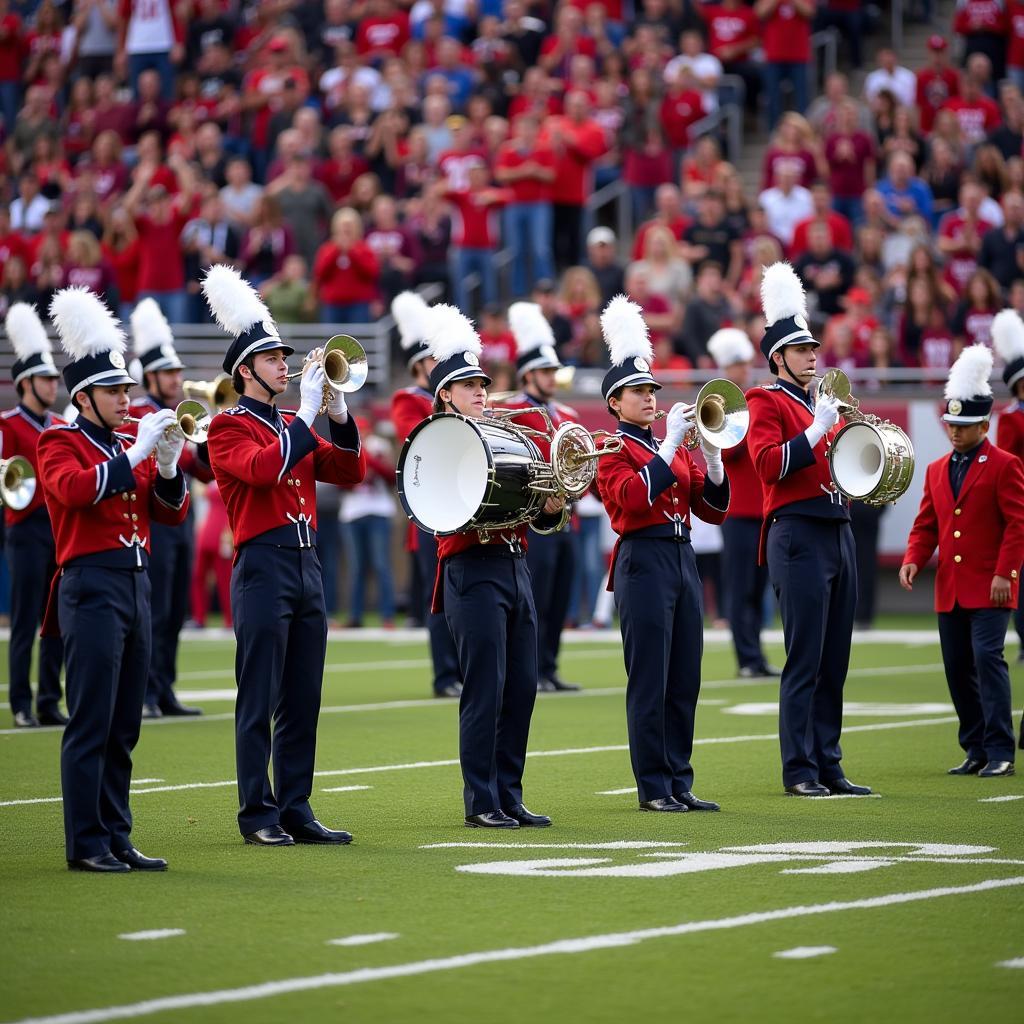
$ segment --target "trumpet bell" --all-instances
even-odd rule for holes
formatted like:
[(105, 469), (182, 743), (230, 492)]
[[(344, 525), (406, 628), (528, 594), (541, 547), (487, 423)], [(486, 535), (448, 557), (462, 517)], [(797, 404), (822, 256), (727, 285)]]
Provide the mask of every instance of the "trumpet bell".
[(239, 397), (233, 386), (231, 376), (226, 373), (221, 372), (211, 381), (185, 381), (182, 386), (184, 394), (189, 398), (198, 398), (218, 412), (230, 407), (237, 405)]
[(185, 400), (176, 407), (175, 414), (178, 427), (188, 441), (197, 444), (202, 444), (207, 442), (212, 415), (209, 410), (200, 402), (192, 400)]
[(710, 445), (720, 449), (731, 449), (743, 441), (749, 426), (749, 412), (744, 394), (737, 385), (726, 379), (715, 379), (705, 384), (698, 394), (695, 404), (695, 430), (700, 437)]
[(819, 382), (817, 389), (816, 396), (828, 395), (838, 400), (842, 406), (851, 406), (855, 404), (851, 397), (852, 387), (848, 375), (841, 369), (836, 366), (827, 370)]
[(8, 459), (0, 461), (0, 501), (4, 506), (18, 512), (28, 507), (34, 497), (37, 484), (35, 472), (28, 460), (20, 456), (14, 456)]
[(333, 390), (348, 393), (358, 391), (366, 382), (368, 375), (368, 365), (365, 351), (356, 339), (346, 335), (338, 335), (330, 339), (324, 347), (321, 359), (327, 383)]
[(584, 495), (591, 485), (597, 470), (596, 455), (597, 449), (592, 435), (580, 424), (566, 423), (559, 427), (552, 439), (550, 457), (552, 471), (559, 488), (575, 501)]

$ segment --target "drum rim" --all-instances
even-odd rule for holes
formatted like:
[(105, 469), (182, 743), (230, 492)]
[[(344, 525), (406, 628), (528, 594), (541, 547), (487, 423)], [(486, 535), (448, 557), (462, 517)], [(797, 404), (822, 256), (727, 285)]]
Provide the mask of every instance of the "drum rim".
[[(915, 461), (912, 442), (905, 430), (891, 421), (885, 420), (874, 422), (867, 419), (857, 419), (846, 422), (837, 432), (830, 445), (826, 454), (832, 479), (836, 488), (844, 497), (878, 507), (893, 503), (905, 493), (913, 479)], [(906, 443), (909, 453), (909, 459), (900, 459), (896, 465), (886, 465), (876, 485), (864, 495), (855, 495), (843, 488), (836, 479), (834, 469), (835, 447), (842, 436), (852, 428), (858, 426), (870, 428), (881, 439), (886, 432), (883, 428), (896, 432)], [(894, 484), (898, 483), (906, 467), (910, 469), (910, 478), (902, 491), (894, 497), (889, 496)]]

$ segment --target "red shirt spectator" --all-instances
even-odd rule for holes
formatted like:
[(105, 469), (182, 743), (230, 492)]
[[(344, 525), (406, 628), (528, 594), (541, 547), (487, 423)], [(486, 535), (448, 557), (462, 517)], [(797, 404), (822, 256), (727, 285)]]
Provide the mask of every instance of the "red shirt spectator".
[(797, 4), (789, 0), (782, 0), (763, 20), (762, 36), (766, 61), (774, 63), (806, 63), (810, 61), (811, 53), (810, 47), (811, 19), (799, 10)]
[(541, 133), (540, 145), (548, 144), (556, 155), (556, 176), (552, 190), (553, 202), (566, 205), (582, 206), (593, 190), (593, 164), (608, 148), (602, 128), (590, 119), (590, 104), (584, 92), (572, 91), (566, 98), (566, 115), (549, 119)]
[(647, 232), (653, 227), (658, 226), (667, 227), (678, 241), (682, 241), (684, 234), (693, 222), (683, 214), (668, 221), (656, 217), (641, 224), (635, 236), (632, 258), (638, 260), (643, 259), (644, 245)]
[(684, 87), (678, 82), (669, 86), (661, 103), (659, 119), (667, 142), (674, 149), (686, 149), (690, 142), (690, 127), (705, 116), (703, 96), (698, 89)]
[(360, 20), (356, 35), (356, 49), (359, 56), (376, 58), (390, 56), (399, 56), (410, 38), (409, 16), (406, 12), (398, 9), (388, 0), (380, 0), (371, 7), (371, 16)]
[(824, 218), (814, 216), (800, 222), (795, 227), (789, 255), (791, 259), (795, 260), (805, 253), (808, 248), (807, 234), (811, 225), (819, 222), (823, 219), (830, 231), (833, 247), (848, 252), (853, 252), (853, 233), (851, 225), (847, 218), (835, 211), (828, 211)]
[(810, 188), (817, 179), (817, 165), (814, 154), (809, 150), (805, 149), (793, 150), (780, 148), (772, 146), (767, 149), (764, 156), (762, 174), (762, 191), (773, 187), (776, 182), (776, 174), (777, 166), (781, 163), (791, 163), (798, 167), (799, 175), (797, 183), (805, 188)]
[(140, 245), (138, 239), (133, 239), (123, 248), (117, 249), (110, 245), (104, 244), (103, 248), (104, 256), (112, 268), (117, 284), (121, 303), (133, 303), (139, 294), (139, 265)]
[(960, 35), (983, 33), (1003, 34), (1006, 30), (1007, 24), (1005, 5), (999, 0), (958, 0), (957, 7), (953, 22), (953, 30)]
[(829, 135), (825, 144), (825, 155), (829, 170), (829, 186), (833, 195), (846, 199), (860, 198), (873, 179), (869, 179), (868, 167), (873, 164), (876, 150), (874, 142), (867, 133), (854, 129), (851, 133), (837, 132)]
[(482, 346), (481, 359), (482, 364), (488, 368), (494, 368), (504, 364), (515, 363), (517, 356), (517, 347), (513, 334), (505, 327), (493, 331), (486, 328), (481, 328), (480, 337)]
[(30, 249), (26, 242), (19, 234), (10, 231), (9, 216), (5, 210), (2, 217), (4, 223), (0, 228), (0, 275), (2, 275), (3, 268), (11, 257), (19, 258), (28, 266), (30, 259)]
[[(551, 150), (538, 144), (524, 149), (519, 141), (513, 140), (503, 144), (499, 149), (495, 167), (497, 179), (511, 189), (516, 203), (550, 202), (552, 198), (553, 179), (547, 180), (532, 173), (520, 177), (516, 176), (523, 168), (531, 165), (554, 172), (556, 167), (555, 155)], [(512, 173), (508, 178), (503, 175), (503, 171)]]
[(939, 228), (940, 238), (956, 244), (941, 246), (946, 259), (944, 278), (954, 289), (958, 295), (963, 294), (969, 280), (977, 268), (978, 242), (993, 226), (986, 221), (968, 217), (962, 209), (957, 209), (944, 217)]
[(1008, 6), (1008, 24), (1009, 34), (1007, 52), (1007, 66), (1016, 69), (1024, 68), (1024, 3), (1019, 0), (1011, 0)]
[(627, 147), (623, 156), (623, 179), (628, 185), (644, 188), (654, 188), (659, 185), (671, 182), (674, 176), (674, 169), (671, 151), (665, 146), (663, 137), (658, 129), (652, 128), (648, 132), (646, 141), (642, 148)]
[(444, 151), (437, 157), (437, 167), (441, 176), (446, 179), (451, 187), (455, 189), (464, 189), (468, 182), (469, 168), (478, 164), (482, 161), (486, 162), (486, 153), (481, 149), (471, 147), (462, 149), (452, 149)]
[[(20, 16), (10, 12), (7, 0), (1, 0), (0, 5), (0, 82), (20, 82), (25, 54), (25, 43)], [(6, 126), (8, 134), (14, 126)]]
[(699, 11), (708, 26), (708, 51), (724, 64), (741, 59), (753, 45), (760, 42), (760, 22), (750, 7), (740, 4), (736, 6), (717, 4), (702, 6)]
[(378, 297), (379, 264), (371, 248), (363, 240), (358, 240), (345, 250), (335, 240), (329, 240), (320, 247), (315, 257), (312, 277), (317, 290), (317, 296), (322, 303), (333, 305), (347, 305), (372, 302)]
[(145, 214), (136, 217), (136, 227), (139, 237), (139, 270), (138, 287), (141, 292), (170, 292), (182, 290), (185, 286), (184, 263), (180, 240), (181, 231), (188, 218), (187, 214), (176, 208), (166, 219)]
[(255, 112), (252, 125), (251, 142), (257, 149), (265, 149), (269, 143), (269, 126), (271, 117), (281, 107), (284, 90), (288, 81), (303, 99), (308, 95), (310, 86), (308, 75), (304, 68), (291, 62), (289, 55), (289, 43), (282, 38), (274, 38), (268, 45), (266, 50), (268, 65), (255, 68), (246, 78), (244, 88), (246, 102)]
[(951, 110), (955, 115), (959, 123), (963, 140), (969, 147), (984, 141), (988, 133), (998, 127), (1002, 120), (998, 104), (978, 90), (977, 86), (967, 83), (962, 96), (955, 96), (946, 101), (940, 109)]
[(349, 153), (347, 157), (321, 161), (313, 176), (324, 185), (335, 204), (344, 204), (351, 192), (355, 180), (371, 169), (369, 163), (360, 155)]
[(497, 250), (500, 239), (499, 210), (515, 198), (511, 189), (479, 188), (468, 187), (464, 189), (446, 189), (444, 196), (454, 208), (452, 219), (451, 245), (459, 247)]
[(623, 4), (622, 0), (568, 0), (568, 4), (584, 12), (586, 9), (594, 4), (603, 8), (609, 21), (619, 23), (623, 21)]
[(922, 133), (929, 134), (933, 127), (935, 115), (950, 98), (959, 95), (959, 73), (950, 65), (947, 55), (947, 43), (944, 37), (936, 34), (929, 38), (930, 64), (917, 72), (916, 102), (919, 113), (919, 126)]

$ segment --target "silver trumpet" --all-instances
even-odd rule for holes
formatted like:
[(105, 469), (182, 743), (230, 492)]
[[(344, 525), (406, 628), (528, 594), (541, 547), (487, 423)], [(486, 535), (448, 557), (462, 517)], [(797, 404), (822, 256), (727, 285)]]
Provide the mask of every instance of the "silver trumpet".
[(22, 456), (14, 456), (0, 461), (0, 503), (16, 512), (28, 507), (35, 494), (37, 483), (35, 471), (30, 462)]
[(741, 389), (731, 381), (723, 378), (710, 380), (700, 389), (694, 404), (695, 424), (687, 433), (683, 443), (687, 450), (693, 451), (703, 442), (709, 446), (721, 449), (731, 449), (742, 442), (749, 427), (749, 413), (745, 397)]
[[(347, 335), (339, 335), (333, 337), (325, 344), (316, 360), (322, 366), (325, 376), (322, 404), (319, 411), (321, 415), (325, 412), (333, 393), (351, 393), (359, 390), (365, 383), (368, 376), (368, 365), (365, 350), (355, 338)], [(288, 379), (301, 377), (309, 362), (308, 357), (302, 369), (288, 375)]]

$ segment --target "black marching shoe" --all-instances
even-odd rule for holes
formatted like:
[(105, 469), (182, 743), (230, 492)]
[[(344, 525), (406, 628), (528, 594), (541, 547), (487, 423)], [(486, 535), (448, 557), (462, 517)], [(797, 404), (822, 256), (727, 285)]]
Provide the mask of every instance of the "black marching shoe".
[(872, 795), (871, 788), (854, 784), (844, 777), (832, 780), (826, 780), (823, 784), (828, 790), (831, 795), (862, 796)]
[(657, 812), (687, 812), (690, 808), (684, 803), (682, 803), (673, 797), (667, 797), (638, 802), (640, 811)]
[(716, 802), (698, 799), (692, 792), (683, 792), (674, 794), (674, 799), (683, 804), (691, 811), (703, 811), (716, 812), (721, 810), (720, 805)]
[(68, 724), (69, 718), (56, 708), (38, 712), (38, 723), (42, 726), (54, 726), (63, 727)]
[(434, 691), (434, 698), (460, 698), (462, 691), (462, 683), (452, 683)]
[(168, 867), (168, 862), (162, 858), (147, 857), (135, 848), (129, 848), (125, 850), (112, 852), (113, 857), (133, 870), (146, 871), (165, 871)]
[(269, 846), (291, 846), (295, 844), (294, 838), (279, 825), (275, 824), (257, 830), (244, 836), (245, 844)]
[(468, 816), (464, 819), (466, 827), (477, 828), (488, 828), (511, 829), (519, 828), (521, 823), (507, 815), (502, 811), (498, 810)]
[(523, 804), (517, 804), (508, 809), (502, 811), (506, 816), (513, 819), (522, 827), (547, 827), (551, 826), (552, 822), (549, 816), (531, 813)]
[(978, 773), (978, 778), (1010, 777), (1015, 774), (1014, 762), (1010, 761), (989, 761)]
[(973, 759), (968, 757), (959, 765), (947, 771), (947, 775), (962, 776), (978, 774), (981, 769), (985, 766), (986, 762), (979, 759)]
[(762, 663), (757, 665), (752, 665), (742, 666), (739, 670), (739, 677), (744, 678), (765, 678), (778, 677), (782, 674), (780, 670), (766, 663)]
[(157, 703), (153, 702), (144, 702), (142, 710), (142, 719), (157, 719), (163, 717), (163, 715)]
[(289, 826), (288, 832), (297, 844), (322, 845), (345, 845), (351, 843), (353, 838), (348, 831), (327, 829), (318, 820), (314, 819), (303, 824), (295, 826)]
[(73, 871), (100, 873), (127, 873), (131, 871), (130, 866), (118, 859), (110, 851), (93, 857), (74, 859), (67, 860), (68, 870)]
[(38, 728), (40, 724), (38, 720), (31, 712), (19, 711), (13, 715), (14, 728)]
[(159, 701), (158, 708), (161, 714), (168, 717), (189, 717), (200, 716), (204, 713), (200, 708), (181, 704), (176, 695)]
[(829, 795), (829, 790), (826, 786), (814, 781), (801, 782), (785, 787), (785, 791), (787, 795), (801, 797), (824, 797)]

